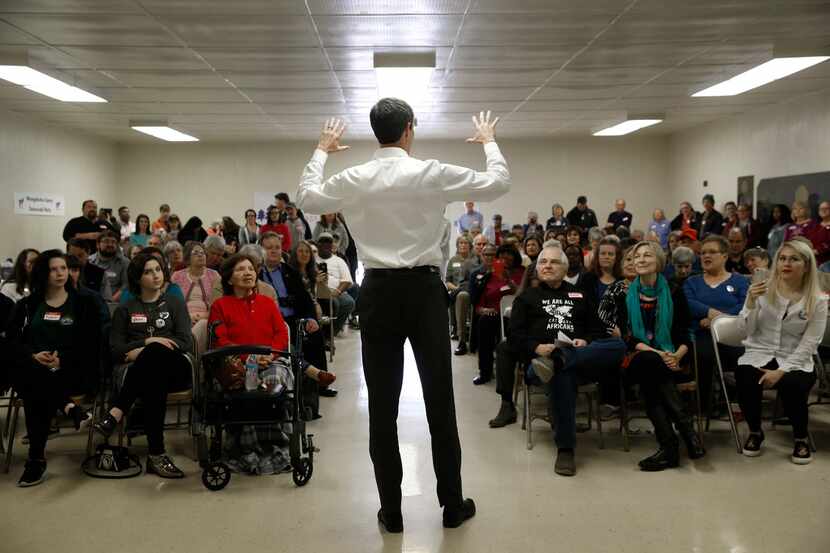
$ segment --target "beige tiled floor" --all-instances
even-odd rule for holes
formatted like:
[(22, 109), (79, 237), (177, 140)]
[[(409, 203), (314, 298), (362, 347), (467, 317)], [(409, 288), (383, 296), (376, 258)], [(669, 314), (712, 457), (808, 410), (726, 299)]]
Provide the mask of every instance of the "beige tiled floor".
[(535, 450), (526, 451), (524, 434), (517, 425), (494, 431), (486, 425), (499, 406), (492, 387), (473, 388), (475, 357), (455, 358), (456, 397), (464, 456), (463, 472), (465, 491), (476, 500), (480, 513), (460, 529), (443, 531), (435, 495), (428, 437), (415, 367), (409, 356), (399, 424), (405, 472), (403, 505), (406, 529), (402, 537), (380, 534), (375, 519), (377, 496), (367, 449), (366, 396), (360, 369), (358, 336), (353, 333), (341, 340), (336, 361), (340, 397), (323, 400), (324, 419), (311, 424), (320, 451), (312, 480), (306, 488), (295, 488), (289, 475), (256, 478), (235, 476), (226, 490), (212, 494), (201, 486), (198, 466), (189, 459), (189, 442), (182, 432), (170, 432), (168, 442), (188, 477), (182, 481), (164, 481), (152, 476), (114, 482), (89, 479), (78, 470), (85, 441), (73, 435), (49, 442), (49, 481), (34, 489), (17, 489), (14, 484), (22, 468), (23, 447), (18, 446), (11, 475), (0, 475), (0, 552), (228, 552), (506, 552), (634, 552), (827, 553), (830, 546), (830, 408), (823, 407), (813, 428), (820, 450), (812, 465), (800, 468), (789, 463), (790, 440), (786, 430), (770, 431), (763, 457), (750, 459), (736, 455), (726, 426), (718, 426), (707, 437), (710, 453), (702, 463), (683, 462), (682, 469), (656, 474), (639, 473), (635, 462), (654, 448), (651, 436), (635, 437), (631, 453), (622, 452), (620, 435), (609, 430), (606, 450), (597, 449), (596, 433), (580, 434), (577, 477), (568, 479), (555, 476), (552, 469), (553, 449), (551, 435), (539, 425)]

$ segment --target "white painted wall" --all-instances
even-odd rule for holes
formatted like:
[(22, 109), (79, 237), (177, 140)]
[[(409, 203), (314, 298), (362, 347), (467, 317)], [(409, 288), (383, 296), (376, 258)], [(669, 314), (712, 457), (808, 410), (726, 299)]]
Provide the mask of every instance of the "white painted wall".
[[(714, 193), (718, 207), (728, 200), (735, 200), (737, 195), (737, 177), (754, 174), (756, 185), (763, 178), (826, 171), (830, 171), (830, 90), (822, 93), (798, 98), (790, 102), (745, 113), (732, 118), (673, 135), (669, 140), (670, 169), (672, 196), (672, 214), (676, 213), (681, 201), (688, 200), (700, 210), (700, 201), (704, 193)], [(708, 187), (702, 187), (703, 180), (708, 180)]]
[[(0, 205), (0, 256), (14, 258), (23, 246), (41, 249), (65, 247), (61, 237), (64, 225), (69, 218), (80, 215), (82, 202), (86, 199), (95, 199), (102, 208), (112, 206), (115, 199), (116, 166), (115, 145), (80, 132), (51, 127), (0, 109)], [(13, 201), (15, 192), (46, 192), (64, 195), (67, 219), (56, 217), (14, 215)]]
[[(161, 202), (168, 202), (184, 220), (195, 213), (207, 223), (229, 213), (239, 223), (245, 209), (250, 207), (255, 191), (285, 191), (294, 198), (301, 172), (316, 145), (312, 142), (290, 143), (120, 145), (118, 150), (119, 200), (130, 206), (133, 214), (146, 213), (153, 219)], [(666, 185), (668, 176), (667, 147), (665, 138), (592, 139), (560, 141), (506, 141), (499, 143), (512, 172), (514, 190), (505, 198), (480, 208), (488, 220), (493, 213), (500, 212), (508, 223), (525, 222), (528, 210), (536, 210), (544, 221), (550, 216), (551, 203), (559, 202), (570, 210), (579, 194), (585, 194), (601, 220), (607, 217), (617, 196), (626, 197), (638, 227), (644, 226), (654, 207), (667, 205), (672, 196)], [(417, 142), (413, 155), (483, 169), (485, 160), (481, 146), (455, 142), (425, 142)], [(369, 143), (350, 143), (352, 150), (329, 157), (327, 175), (370, 158), (377, 145)], [(463, 211), (463, 203), (451, 205), (447, 215), (455, 218)]]

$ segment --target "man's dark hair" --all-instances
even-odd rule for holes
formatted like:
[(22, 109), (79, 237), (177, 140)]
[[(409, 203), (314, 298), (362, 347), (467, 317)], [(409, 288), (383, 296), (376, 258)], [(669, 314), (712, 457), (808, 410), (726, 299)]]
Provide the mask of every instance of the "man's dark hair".
[(91, 203), (96, 203), (95, 200), (90, 199), (86, 199), (88, 200), (83, 201), (82, 206), (82, 210), (86, 210), (85, 209), (86, 204)]
[(715, 204), (715, 200), (713, 195), (711, 194), (705, 194), (702, 199), (702, 203), (704, 203), (708, 201), (712, 203), (713, 205)]
[(579, 196), (577, 199), (577, 204), (587, 204), (587, 197), (585, 196)]
[(120, 238), (114, 231), (108, 230), (102, 232), (99, 236), (97, 240), (97, 243), (99, 243), (103, 240), (107, 238), (111, 238), (116, 240), (116, 243)]
[(275, 195), (275, 199), (277, 200), (281, 200), (287, 203), (291, 202), (290, 201), (290, 198), (288, 194), (284, 192), (280, 192)]
[(524, 228), (523, 225), (519, 224), (515, 224), (513, 225), (512, 225), (511, 229), (515, 229), (519, 228), (523, 229)]
[(77, 269), (78, 270), (82, 270), (83, 266), (80, 261), (79, 258), (73, 255), (67, 255), (66, 258), (67, 266), (69, 270)]
[(118, 213), (120, 213), (124, 211), (129, 209), (128, 206), (122, 206), (118, 208)]
[(374, 133), (378, 141), (381, 145), (394, 143), (399, 141), (406, 129), (407, 125), (413, 123), (414, 119), (414, 113), (411, 107), (404, 101), (394, 98), (385, 98), (378, 101), (373, 107), (370, 112), (370, 122)]
[(159, 207), (159, 211), (162, 212), (170, 212), (171, 210), (170, 206), (167, 204), (163, 204)]
[(67, 241), (67, 251), (70, 246), (75, 247), (82, 249), (88, 253), (91, 253), (90, 248), (86, 241), (79, 238), (72, 238)]

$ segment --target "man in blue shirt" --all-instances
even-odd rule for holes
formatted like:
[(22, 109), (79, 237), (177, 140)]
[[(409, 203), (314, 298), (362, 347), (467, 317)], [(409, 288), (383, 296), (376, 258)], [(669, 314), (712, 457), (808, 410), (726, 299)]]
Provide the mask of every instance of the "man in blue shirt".
[(475, 203), (469, 201), (465, 203), (466, 212), (460, 216), (456, 222), (460, 234), (461, 233), (468, 232), (474, 224), (477, 224), (480, 230), (484, 228), (483, 221), (483, 217), (481, 213), (475, 210)]

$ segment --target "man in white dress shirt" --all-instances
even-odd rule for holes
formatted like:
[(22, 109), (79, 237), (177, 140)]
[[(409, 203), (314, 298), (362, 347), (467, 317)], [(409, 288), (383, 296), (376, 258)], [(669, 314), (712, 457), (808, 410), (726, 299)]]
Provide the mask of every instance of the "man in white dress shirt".
[(359, 254), (367, 270), (357, 308), (360, 317), (363, 366), (368, 391), (370, 423), (370, 448), (381, 505), (377, 518), (388, 532), (402, 532), (401, 493), (402, 470), (396, 422), (403, 375), (404, 342), (409, 339), (419, 371), (430, 432), (439, 503), (444, 507), (443, 526), (454, 529), (476, 513), (472, 499), (463, 499), (461, 477), (461, 451), (454, 404), (448, 322), (448, 295), (438, 268), (442, 262), (441, 248), (446, 226), (445, 209), (450, 202), (471, 200), (492, 201), (509, 191), (510, 175), (505, 160), (495, 142), (495, 127), (499, 119), (491, 120), (489, 112), (473, 118), (476, 134), (467, 142), (484, 144), (488, 170), (481, 172), (432, 160), (423, 161), (410, 157), (416, 122), (411, 106), (398, 99), (381, 99), (371, 110), (370, 122), (380, 145), (372, 160), (324, 179), (324, 165), (329, 154), (348, 149), (339, 142), (346, 126), (335, 118), (326, 122), (318, 146), (304, 170), (297, 197), (297, 206), (316, 214), (340, 211), (346, 216)]

